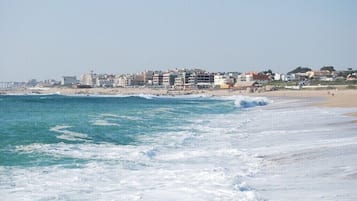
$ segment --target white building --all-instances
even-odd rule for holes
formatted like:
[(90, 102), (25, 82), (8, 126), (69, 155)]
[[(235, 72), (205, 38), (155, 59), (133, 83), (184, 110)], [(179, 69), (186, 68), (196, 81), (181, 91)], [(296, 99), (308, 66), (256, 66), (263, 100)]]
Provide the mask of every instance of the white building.
[(5, 89), (12, 88), (14, 86), (13, 82), (0, 82), (0, 89)]
[(85, 85), (93, 87), (95, 87), (96, 83), (96, 79), (97, 75), (92, 73), (88, 74), (90, 73), (81, 75), (80, 83), (81, 85)]
[(174, 80), (174, 85), (176, 89), (184, 89), (185, 81), (185, 79), (182, 75), (178, 75)]
[(279, 81), (279, 80), (284, 81), (290, 81), (294, 78), (292, 77), (294, 76), (280, 73), (275, 73), (274, 78), (274, 80)]
[(153, 85), (162, 85), (163, 83), (163, 75), (160, 71), (160, 73), (154, 73), (153, 78)]
[(237, 76), (238, 81), (244, 81), (249, 82), (253, 81), (253, 74), (251, 73), (245, 73), (238, 75), (238, 78)]
[(164, 73), (163, 75), (163, 79), (162, 83), (165, 87), (169, 87), (174, 85), (175, 81), (175, 79), (177, 76), (176, 74), (170, 73)]
[(125, 87), (130, 86), (132, 85), (133, 77), (129, 75), (116, 75), (114, 81), (114, 86), (117, 87)]
[(226, 76), (220, 74), (216, 74), (215, 76), (214, 74), (214, 84), (215, 86), (219, 86), (225, 84), (226, 80)]
[(113, 75), (104, 74), (100, 74), (96, 77), (95, 82), (96, 87), (113, 87), (114, 83), (115, 76)]
[(234, 78), (232, 78), (226, 75), (225, 75), (218, 74), (214, 75), (214, 85), (215, 87), (224, 88), (230, 88), (228, 87), (233, 86), (234, 82)]
[(274, 78), (275, 82), (276, 81), (282, 80), (282, 74), (279, 73), (275, 73)]

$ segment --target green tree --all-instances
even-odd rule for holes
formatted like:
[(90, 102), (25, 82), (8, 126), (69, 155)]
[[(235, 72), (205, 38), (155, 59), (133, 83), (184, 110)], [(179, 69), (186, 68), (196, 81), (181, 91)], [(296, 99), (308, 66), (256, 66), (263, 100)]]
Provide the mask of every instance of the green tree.
[(295, 69), (287, 73), (290, 74), (301, 73), (305, 73), (309, 71), (311, 71), (311, 69), (307, 67), (302, 67), (300, 66)]
[(266, 70), (261, 72), (263, 74), (268, 74), (273, 75), (273, 73), (271, 69)]
[(326, 70), (330, 72), (335, 72), (336, 71), (333, 66), (324, 66), (319, 70), (324, 71)]

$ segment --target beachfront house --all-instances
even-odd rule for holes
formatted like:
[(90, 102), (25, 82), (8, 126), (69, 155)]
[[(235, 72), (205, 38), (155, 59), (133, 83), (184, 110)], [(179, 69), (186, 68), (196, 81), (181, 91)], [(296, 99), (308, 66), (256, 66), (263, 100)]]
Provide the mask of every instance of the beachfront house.
[(186, 69), (182, 69), (177, 71), (177, 75), (174, 82), (174, 88), (177, 89), (187, 89), (191, 87), (189, 81), (189, 79), (192, 73), (192, 71)]
[(227, 75), (218, 73), (219, 74), (214, 75), (214, 84), (215, 88), (225, 89), (230, 88), (234, 85), (234, 78), (231, 77)]
[(132, 81), (131, 85), (134, 86), (144, 86), (145, 84), (145, 75), (141, 73), (136, 74), (132, 75)]
[(284, 74), (280, 73), (275, 73), (273, 79), (276, 81), (282, 81), (283, 79)]
[(250, 82), (255, 81), (262, 84), (262, 83), (266, 83), (266, 82), (270, 81), (270, 76), (263, 73), (251, 72), (246, 72), (246, 73), (239, 75), (237, 79), (238, 82)]
[(327, 81), (332, 81), (335, 79), (327, 79), (330, 78), (334, 78), (332, 77), (336, 74), (335, 73), (334, 71), (330, 72), (329, 70), (321, 70), (317, 71), (310, 71), (306, 72), (306, 76), (310, 79), (322, 80)]
[(213, 73), (209, 73), (202, 70), (194, 70), (190, 75), (188, 80), (188, 84), (193, 88), (201, 89), (206, 88), (211, 88), (214, 82), (214, 75)]
[(184, 82), (184, 77), (181, 75), (179, 75), (175, 78), (174, 83), (174, 88), (177, 89), (184, 89), (185, 81)]
[(143, 72), (142, 73), (144, 81), (144, 85), (152, 85), (153, 83), (153, 76), (154, 72), (152, 71), (146, 71), (146, 70)]
[(174, 85), (175, 81), (175, 79), (177, 76), (178, 75), (171, 72), (166, 72), (168, 73), (164, 73), (163, 76), (162, 85), (168, 88)]
[(153, 85), (157, 86), (161, 86), (163, 83), (163, 76), (162, 72), (156, 72), (155, 74), (154, 72), (153, 79)]
[(128, 74), (124, 75), (125, 74), (119, 74), (115, 76), (114, 82), (114, 86), (117, 87), (127, 87), (132, 85), (133, 78), (132, 75)]
[(96, 77), (96, 87), (113, 87), (114, 85), (115, 76), (113, 75), (101, 74)]

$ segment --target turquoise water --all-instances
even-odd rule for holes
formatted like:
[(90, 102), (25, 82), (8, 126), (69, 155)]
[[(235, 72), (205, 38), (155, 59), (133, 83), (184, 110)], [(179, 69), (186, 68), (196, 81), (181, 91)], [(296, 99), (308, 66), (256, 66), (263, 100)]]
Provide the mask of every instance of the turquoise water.
[[(228, 97), (224, 98), (191, 96), (163, 97), (142, 95), (134, 96), (72, 96), (50, 95), (33, 95), (21, 96), (9, 95), (0, 97), (0, 192), (5, 200), (13, 200), (20, 197), (24, 200), (201, 200), (224, 198), (230, 200), (235, 197), (246, 198), (249, 191), (242, 192), (235, 186), (242, 182), (235, 178), (237, 174), (228, 167), (247, 169), (240, 158), (235, 156), (237, 150), (231, 149), (233, 141), (229, 139), (246, 120), (235, 120), (239, 114), (243, 114), (247, 108), (268, 104), (267, 99), (252, 99), (240, 97)], [(217, 188), (221, 188), (220, 194), (216, 192)], [(222, 164), (230, 165), (223, 169)], [(228, 195), (225, 191), (231, 191)]]
[(239, 110), (233, 100), (218, 100), (206, 98), (179, 98), (140, 96), (116, 97), (90, 97), (53, 95), (45, 96), (37, 95), (33, 96), (1, 96), (0, 125), (0, 146), (1, 150), (0, 161), (0, 166), (36, 166), (59, 165), (70, 165), (74, 163), (86, 163), (80, 159), (69, 157), (54, 157), (45, 153), (27, 153), (16, 151), (16, 147), (34, 144), (55, 144), (59, 143), (74, 144), (94, 144), (109, 143), (117, 145), (136, 145), (140, 144), (139, 136), (161, 133), (177, 132), (184, 131), (187, 125), (192, 124), (192, 120), (203, 119), (208, 115), (234, 113)]

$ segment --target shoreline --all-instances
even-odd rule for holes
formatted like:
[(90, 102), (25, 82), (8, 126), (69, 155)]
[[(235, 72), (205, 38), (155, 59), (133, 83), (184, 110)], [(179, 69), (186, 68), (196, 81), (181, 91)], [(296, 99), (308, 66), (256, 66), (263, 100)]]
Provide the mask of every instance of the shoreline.
[[(252, 93), (246, 90), (218, 89), (187, 90), (173, 90), (158, 88), (94, 88), (83, 89), (73, 88), (69, 88), (53, 87), (55, 88), (37, 89), (24, 89), (4, 91), (0, 91), (0, 95), (9, 95), (48, 94), (73, 95), (147, 95), (162, 96), (166, 95), (170, 96), (191, 95), (220, 96), (232, 96), (236, 95), (253, 96), (258, 96), (282, 98), (295, 98), (310, 101), (312, 106), (324, 107), (347, 108), (355, 108), (355, 110), (345, 115), (357, 117), (357, 90), (350, 89), (330, 90), (287, 90), (265, 91), (260, 91)], [(316, 102), (317, 98), (322, 99)]]

